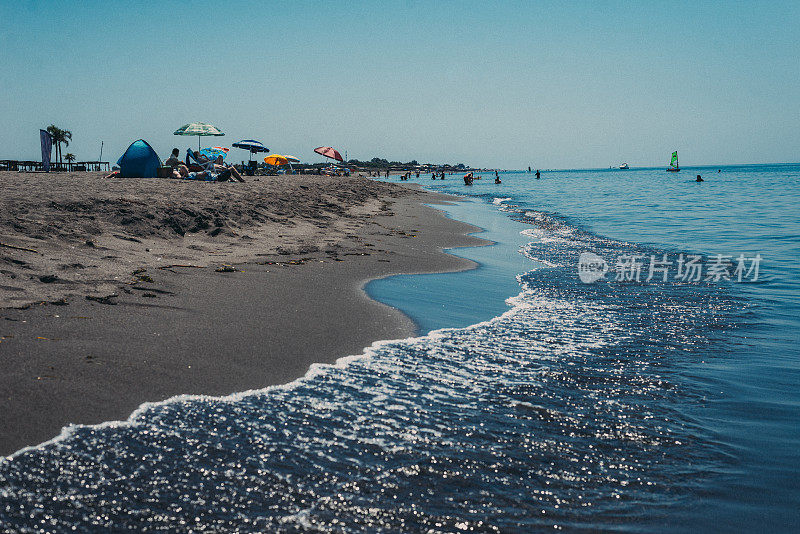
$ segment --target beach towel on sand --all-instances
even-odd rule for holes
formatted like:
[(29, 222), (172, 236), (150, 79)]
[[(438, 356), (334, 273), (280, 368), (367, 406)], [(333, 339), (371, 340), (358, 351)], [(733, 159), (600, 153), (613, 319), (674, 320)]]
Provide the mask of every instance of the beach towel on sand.
[(216, 176), (206, 171), (200, 172), (190, 172), (186, 177), (182, 178), (186, 180), (209, 181), (216, 181)]

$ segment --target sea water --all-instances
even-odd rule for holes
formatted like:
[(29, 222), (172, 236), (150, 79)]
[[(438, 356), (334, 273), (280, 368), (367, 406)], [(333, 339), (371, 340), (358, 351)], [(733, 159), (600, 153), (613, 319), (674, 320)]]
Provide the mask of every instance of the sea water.
[[(797, 530), (800, 505), (800, 360), (798, 353), (800, 278), (795, 258), (800, 246), (800, 165), (691, 168), (674, 175), (661, 169), (544, 172), (540, 181), (527, 173), (503, 173), (501, 186), (488, 174), (469, 188), (456, 176), (422, 183), (438, 190), (468, 195), (470, 201), (444, 208), (450, 216), (481, 226), (495, 245), (454, 251), (481, 264), (471, 272), (391, 278), (368, 285), (369, 294), (407, 312), (419, 325), (419, 338), (382, 342), (333, 366), (316, 366), (306, 377), (289, 385), (220, 398), (181, 397), (142, 407), (125, 423), (73, 428), (49, 444), (25, 450), (0, 463), (0, 524), (10, 530), (53, 531), (84, 530), (529, 532), (538, 530), (703, 531)], [(686, 276), (685, 260), (705, 268), (699, 280)], [(699, 172), (707, 181), (693, 182)]]

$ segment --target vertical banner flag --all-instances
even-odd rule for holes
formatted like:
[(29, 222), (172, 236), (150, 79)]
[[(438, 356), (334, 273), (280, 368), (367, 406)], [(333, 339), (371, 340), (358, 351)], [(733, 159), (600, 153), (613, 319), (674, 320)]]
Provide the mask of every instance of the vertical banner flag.
[(49, 172), (50, 168), (50, 161), (52, 146), (52, 139), (49, 133), (45, 130), (40, 130), (40, 135), (42, 155), (42, 167), (45, 172)]

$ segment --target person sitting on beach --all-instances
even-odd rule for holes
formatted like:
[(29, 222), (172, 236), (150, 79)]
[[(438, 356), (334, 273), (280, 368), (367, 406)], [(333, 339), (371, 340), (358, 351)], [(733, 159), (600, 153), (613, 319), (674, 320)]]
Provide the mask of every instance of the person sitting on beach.
[(233, 165), (225, 165), (223, 157), (219, 155), (214, 162), (214, 170), (221, 175), (225, 173), (228, 177), (233, 176), (233, 178), (240, 182), (244, 182), (244, 180), (236, 169)]
[(173, 171), (173, 178), (204, 181), (215, 181), (222, 182), (231, 180), (234, 171), (236, 174), (236, 179), (243, 182), (237, 171), (228, 169), (222, 172), (216, 173), (207, 170), (190, 172), (186, 165), (181, 164), (178, 168)]
[(213, 163), (204, 155), (197, 151), (187, 149), (185, 166), (186, 165), (190, 172), (195, 172), (208, 171), (213, 172)]
[(184, 163), (178, 158), (180, 152), (178, 148), (173, 148), (171, 155), (165, 162), (165, 166), (173, 167), (171, 168), (175, 169)]
[(201, 153), (198, 151), (194, 151), (193, 156), (196, 162), (207, 170), (213, 170), (214, 162), (210, 160), (206, 155)]
[(188, 167), (184, 164), (180, 164), (177, 168), (173, 170), (173, 178), (191, 180), (210, 181), (214, 181), (215, 177), (208, 171), (198, 171), (190, 172)]
[[(210, 160), (207, 156), (195, 150), (193, 156), (201, 170), (209, 173), (218, 181), (226, 181), (232, 177), (237, 181), (244, 182), (244, 180), (234, 166), (228, 166), (224, 164), (224, 158), (220, 155), (214, 160)], [(201, 172), (200, 170), (195, 172)]]
[(199, 152), (190, 150), (192, 149), (187, 149), (186, 153), (185, 164), (187, 167), (196, 166), (197, 164), (197, 156)]

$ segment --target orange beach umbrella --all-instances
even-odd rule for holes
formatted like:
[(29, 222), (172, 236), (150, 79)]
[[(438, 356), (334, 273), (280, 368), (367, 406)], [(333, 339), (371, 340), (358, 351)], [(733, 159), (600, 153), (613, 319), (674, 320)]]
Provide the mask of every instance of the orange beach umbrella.
[(288, 164), (289, 162), (287, 158), (279, 154), (273, 154), (264, 158), (264, 162), (270, 165), (279, 166)]

